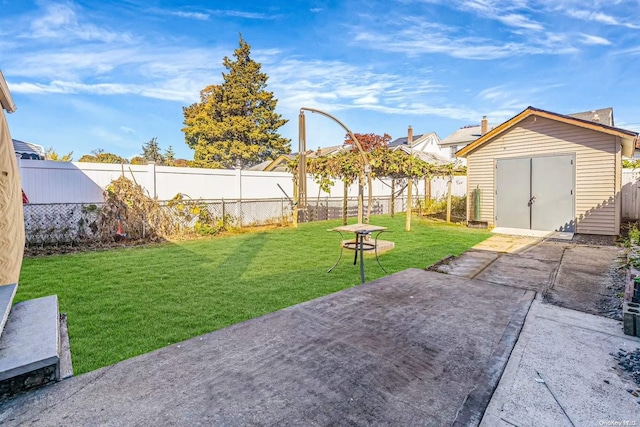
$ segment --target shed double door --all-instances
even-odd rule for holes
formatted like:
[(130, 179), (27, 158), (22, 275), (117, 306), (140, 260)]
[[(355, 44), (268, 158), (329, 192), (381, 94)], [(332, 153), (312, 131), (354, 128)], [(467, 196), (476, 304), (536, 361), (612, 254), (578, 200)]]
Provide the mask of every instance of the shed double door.
[(574, 155), (559, 155), (554, 156), (502, 159), (496, 160), (496, 225), (502, 227), (550, 231), (574, 231), (574, 175)]

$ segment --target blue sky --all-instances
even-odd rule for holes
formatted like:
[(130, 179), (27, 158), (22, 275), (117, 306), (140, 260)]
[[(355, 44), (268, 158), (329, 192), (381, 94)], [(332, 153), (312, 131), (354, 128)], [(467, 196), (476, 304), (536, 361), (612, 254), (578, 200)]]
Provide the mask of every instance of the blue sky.
[[(292, 151), (297, 151), (297, 119), (300, 106), (313, 107), (334, 114), (355, 132), (389, 133), (393, 138), (405, 136), (409, 124), (416, 134), (435, 131), (442, 139), (463, 125), (478, 124), (485, 114), (491, 123), (501, 123), (530, 105), (565, 114), (612, 106), (616, 125), (640, 131), (640, 1), (528, 0), (459, 0), (241, 1), (56, 1), (0, 0), (0, 64), (19, 110), (8, 117), (12, 137), (55, 148), (60, 155), (73, 150), (75, 159), (98, 148), (129, 158), (141, 152), (141, 145), (156, 136), (162, 149), (171, 145), (179, 157), (192, 159), (192, 151), (184, 144), (182, 107), (198, 101), (201, 88), (221, 82), (223, 56), (232, 56), (240, 32), (252, 48), (252, 56), (269, 76), (268, 87), (279, 101), (277, 111), (290, 121), (280, 131), (292, 141)], [(342, 144), (344, 132), (329, 119), (307, 113), (308, 148)]]

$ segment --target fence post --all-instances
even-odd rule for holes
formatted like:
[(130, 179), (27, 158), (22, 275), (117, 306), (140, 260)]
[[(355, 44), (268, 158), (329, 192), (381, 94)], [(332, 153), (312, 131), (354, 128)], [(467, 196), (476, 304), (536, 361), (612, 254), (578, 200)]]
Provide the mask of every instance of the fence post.
[(154, 199), (157, 199), (156, 175), (156, 167), (155, 162), (151, 161), (149, 162), (148, 163), (148, 171), (149, 177), (147, 181), (149, 184), (149, 189)]
[(452, 185), (453, 175), (449, 175), (447, 185), (447, 193), (446, 218), (446, 222), (449, 223), (451, 222), (451, 203), (452, 189)]
[(242, 228), (243, 224), (242, 211), (242, 169), (239, 167), (236, 171), (238, 179), (238, 193), (237, 208), (238, 228)]
[(393, 218), (395, 214), (395, 178), (392, 178), (391, 183), (391, 191), (390, 210), (390, 216)]
[(407, 199), (406, 220), (405, 229), (407, 232), (410, 231), (411, 227), (412, 203), (413, 195), (412, 190), (412, 186), (413, 182), (411, 177), (408, 178), (407, 189)]
[(223, 226), (225, 227), (227, 226), (226, 221), (226, 215), (225, 202), (223, 197), (222, 200), (222, 218)]

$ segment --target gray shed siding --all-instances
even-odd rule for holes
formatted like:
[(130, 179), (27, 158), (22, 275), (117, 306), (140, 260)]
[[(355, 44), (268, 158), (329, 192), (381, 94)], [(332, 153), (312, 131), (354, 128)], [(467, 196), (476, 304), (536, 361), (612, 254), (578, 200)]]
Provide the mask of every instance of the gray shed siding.
[(620, 212), (621, 153), (619, 138), (608, 134), (536, 116), (526, 118), (521, 122), (468, 154), (468, 206), (471, 207), (471, 191), (478, 187), (482, 190), (481, 211), (481, 220), (495, 226), (495, 191), (495, 161), (501, 158), (531, 157), (566, 154), (575, 154), (575, 197), (576, 233), (614, 235), (619, 234)]

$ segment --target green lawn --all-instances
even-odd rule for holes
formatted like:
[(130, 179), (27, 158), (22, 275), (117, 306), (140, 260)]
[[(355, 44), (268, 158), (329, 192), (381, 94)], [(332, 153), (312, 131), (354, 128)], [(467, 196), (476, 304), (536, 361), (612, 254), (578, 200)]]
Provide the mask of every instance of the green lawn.
[[(67, 313), (74, 371), (79, 374), (251, 318), (359, 284), (359, 270), (353, 263), (353, 252), (347, 251), (340, 264), (330, 273), (325, 272), (336, 261), (339, 251), (339, 234), (325, 231), (340, 224), (340, 220), (302, 224), (297, 228), (277, 229), (198, 240), (94, 252), (25, 259), (15, 302), (53, 294), (59, 297), (60, 311)], [(395, 249), (382, 255), (381, 262), (391, 274), (411, 267), (423, 268), (449, 254), (459, 254), (488, 237), (488, 232), (457, 226), (414, 220), (411, 233), (404, 232), (404, 214), (392, 218), (385, 216), (372, 218), (372, 223), (389, 227), (394, 233), (383, 234), (384, 238), (395, 242)], [(385, 275), (372, 258), (366, 257), (365, 262), (368, 281)]]

